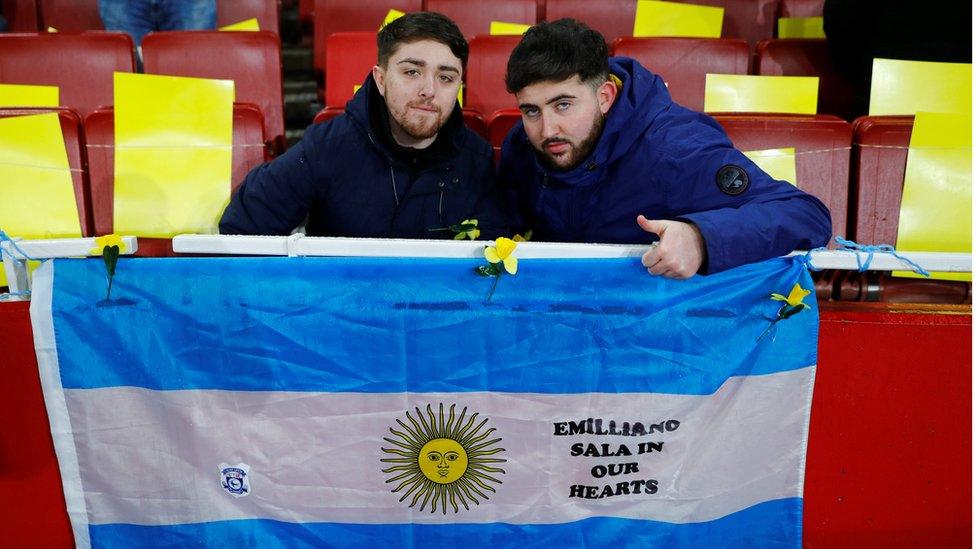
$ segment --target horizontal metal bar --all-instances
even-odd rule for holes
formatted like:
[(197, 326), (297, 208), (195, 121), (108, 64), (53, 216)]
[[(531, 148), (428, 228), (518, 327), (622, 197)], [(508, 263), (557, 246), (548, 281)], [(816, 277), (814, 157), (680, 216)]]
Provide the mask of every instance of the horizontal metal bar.
[[(179, 235), (173, 241), (174, 252), (183, 253), (208, 254), (388, 257), (475, 258), (483, 257), (483, 249), (490, 241), (471, 241), (343, 238), (339, 237), (268, 236), (201, 235)], [(640, 257), (648, 250), (648, 245), (524, 242), (519, 244), (517, 256), (522, 259), (603, 258)], [(898, 252), (930, 271), (955, 272), (972, 272), (971, 254), (963, 253), (916, 252)], [(829, 250), (811, 252), (811, 265), (818, 269), (858, 270), (858, 256), (863, 265), (867, 260), (868, 253)], [(868, 269), (877, 271), (910, 270), (910, 266), (891, 254), (876, 252)], [(802, 255), (808, 252), (798, 251), (788, 255)]]
[[(26, 259), (16, 248), (19, 248), (32, 259), (46, 259), (60, 257), (77, 257), (95, 255), (90, 252), (96, 245), (96, 237), (82, 238), (51, 239), (41, 240), (17, 240), (13, 242), (2, 242), (3, 251), (11, 257), (19, 260)], [(133, 236), (121, 237), (125, 245), (124, 255), (130, 255), (136, 252), (138, 248), (137, 238)]]

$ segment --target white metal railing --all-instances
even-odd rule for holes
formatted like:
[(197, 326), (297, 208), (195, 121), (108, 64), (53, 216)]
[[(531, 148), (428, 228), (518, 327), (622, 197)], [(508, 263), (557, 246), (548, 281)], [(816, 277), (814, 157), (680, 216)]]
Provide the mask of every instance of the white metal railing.
[[(218, 255), (404, 257), (461, 258), (481, 258), (487, 241), (378, 239), (327, 237), (308, 237), (301, 234), (286, 236), (182, 235), (173, 238), (173, 250), (178, 253)], [(647, 245), (522, 242), (518, 248), (518, 258), (523, 259), (590, 258), (611, 258), (640, 257), (648, 250)], [(95, 238), (17, 241), (17, 246), (32, 259), (88, 256), (95, 243)], [(928, 271), (955, 272), (972, 272), (972, 257), (970, 253), (898, 252)], [(9, 241), (0, 244), (0, 255), (3, 259), (11, 295), (29, 290), (30, 284), (25, 259)], [(811, 266), (817, 269), (856, 270), (867, 261), (868, 253), (836, 250), (812, 251)], [(888, 253), (875, 252), (868, 269), (876, 271), (911, 270), (908, 264)], [(127, 255), (137, 251), (137, 238), (129, 236), (124, 237)], [(808, 252), (794, 252), (788, 255), (802, 255)]]

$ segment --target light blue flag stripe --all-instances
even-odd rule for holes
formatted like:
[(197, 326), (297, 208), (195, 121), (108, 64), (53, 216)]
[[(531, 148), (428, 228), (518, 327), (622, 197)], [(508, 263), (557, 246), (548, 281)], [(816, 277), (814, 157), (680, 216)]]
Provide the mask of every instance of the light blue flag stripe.
[(199, 389), (347, 392), (456, 392), (479, 391), (553, 393), (618, 392), (711, 394), (731, 376), (763, 374), (804, 368), (816, 363), (816, 307), (781, 323), (756, 346), (755, 340), (769, 325), (782, 303), (769, 300), (770, 292), (788, 294), (795, 282), (812, 289), (810, 275), (800, 261), (779, 259), (678, 282), (648, 275), (636, 260), (522, 260), (518, 275), (501, 277), (491, 303), (483, 303), (493, 280), (473, 274), (479, 261), (354, 258), (179, 258), (120, 260), (110, 302), (104, 301), (105, 273), (101, 261), (58, 260), (52, 312), (63, 386), (67, 389), (131, 386), (162, 390)]
[(710, 522), (681, 524), (614, 518), (593, 518), (570, 523), (542, 525), (490, 524), (442, 524), (438, 525), (400, 524), (375, 525), (324, 523), (294, 523), (266, 520), (243, 520), (163, 526), (145, 526), (118, 524), (90, 526), (92, 546), (111, 548), (148, 547), (242, 547), (282, 548), (338, 546), (361, 547), (427, 547), (496, 549), (502, 547), (683, 547), (800, 547), (803, 499), (789, 498), (765, 502)]

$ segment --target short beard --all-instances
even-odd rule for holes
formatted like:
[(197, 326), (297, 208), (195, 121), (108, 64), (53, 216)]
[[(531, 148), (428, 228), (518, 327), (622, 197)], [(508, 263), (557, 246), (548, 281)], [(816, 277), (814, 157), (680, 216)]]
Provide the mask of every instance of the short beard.
[[(593, 151), (601, 135), (606, 119), (606, 115), (598, 110), (594, 119), (590, 133), (577, 145), (567, 140), (559, 138), (553, 138), (545, 140), (540, 144), (541, 150), (536, 151), (540, 159), (549, 169), (560, 172), (571, 171), (580, 165)], [(545, 151), (546, 146), (553, 143), (566, 143), (570, 145), (568, 153), (570, 162), (566, 167), (556, 164), (550, 154)]]
[(414, 139), (419, 140), (428, 139), (435, 136), (443, 125), (441, 118), (442, 114), (440, 110), (437, 110), (435, 120), (429, 124), (415, 123), (408, 121), (407, 116), (408, 109), (415, 104), (407, 104), (407, 110), (403, 112), (399, 112), (389, 111), (391, 122), (396, 124), (409, 136)]

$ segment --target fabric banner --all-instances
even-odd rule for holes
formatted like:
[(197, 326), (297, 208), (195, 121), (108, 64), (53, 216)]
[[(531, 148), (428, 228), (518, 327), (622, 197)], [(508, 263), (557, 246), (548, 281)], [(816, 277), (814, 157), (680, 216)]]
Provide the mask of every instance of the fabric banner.
[(802, 261), (782, 258), (680, 282), (648, 275), (637, 260), (522, 260), (516, 276), (503, 275), (486, 303), (493, 279), (475, 275), (476, 260), (385, 258), (173, 258), (119, 260), (110, 301), (105, 299), (105, 268), (98, 260), (71, 259), (48, 262), (35, 274), (31, 312), (43, 387), (74, 533), (79, 546), (409, 546), (650, 546), (800, 546), (806, 442), (816, 361), (818, 314), (812, 295), (798, 303), (813, 283)]

